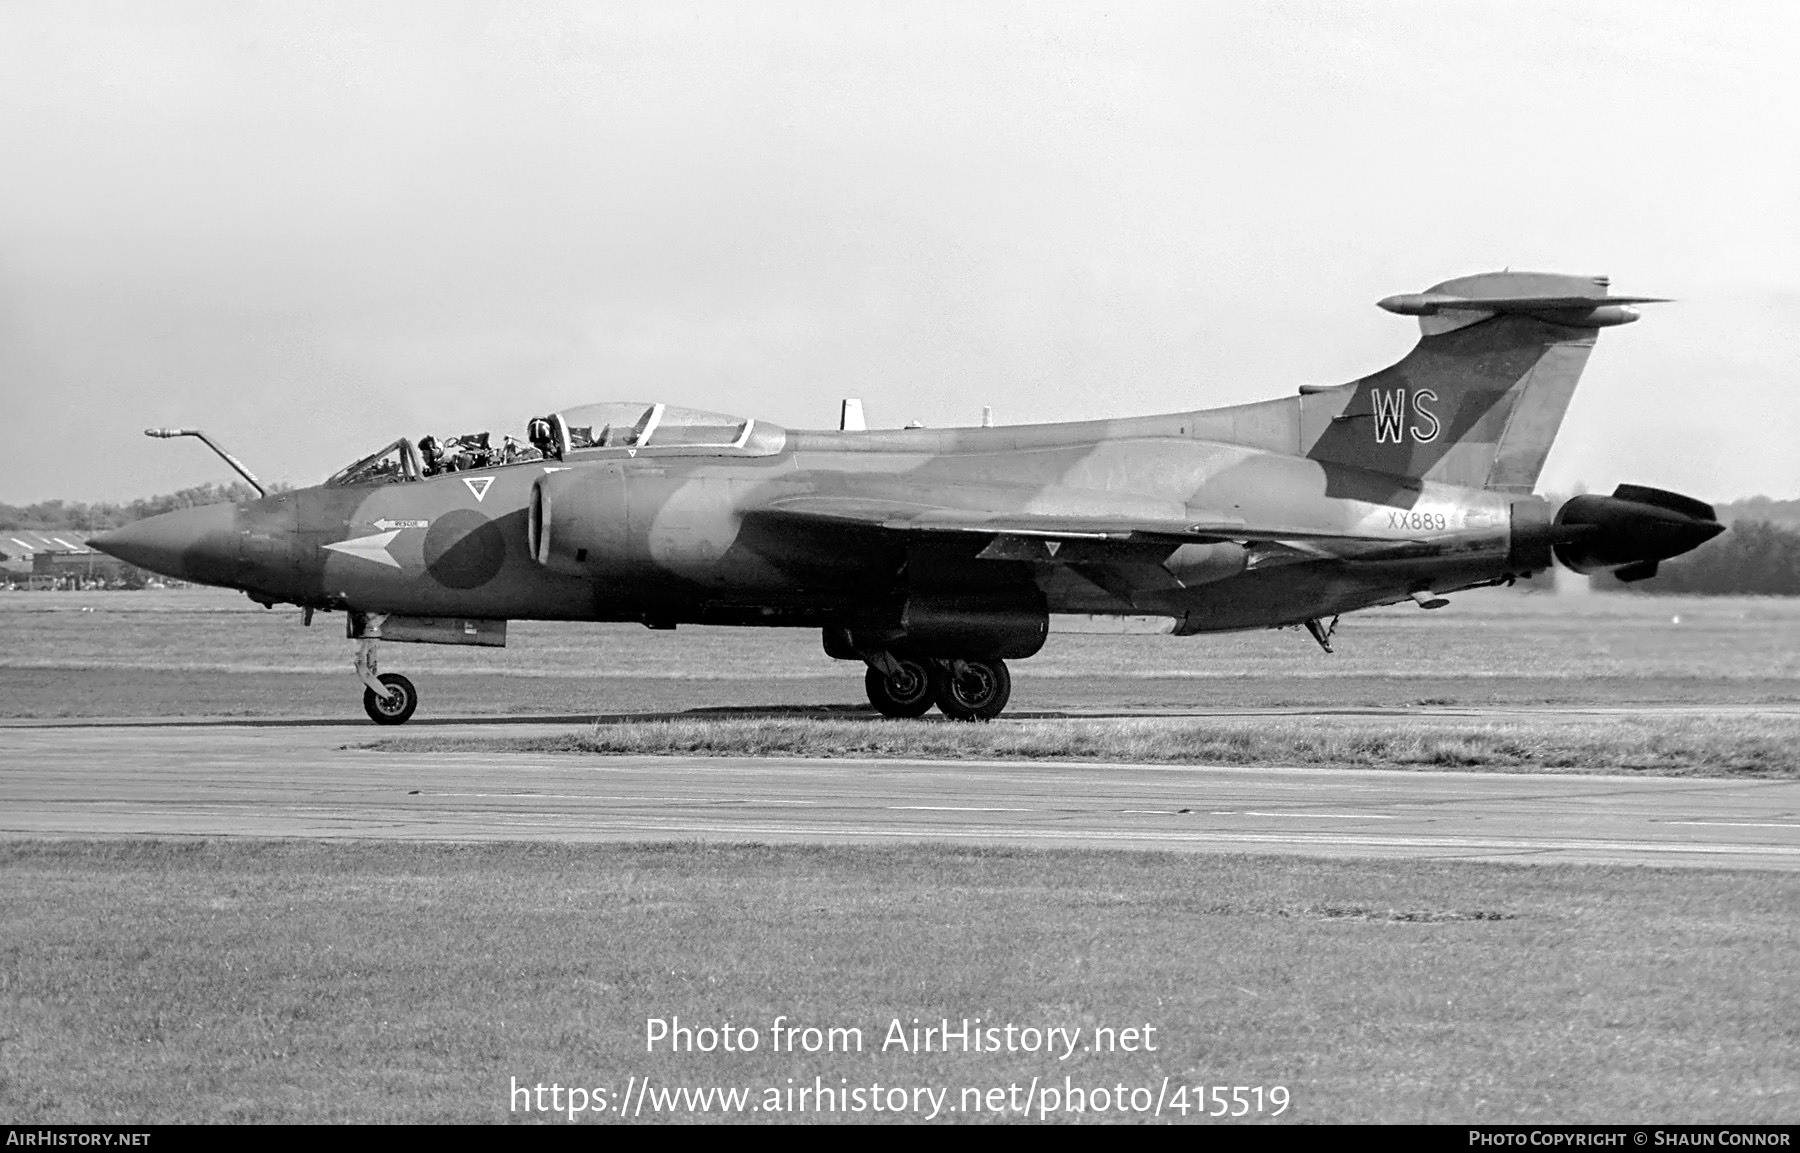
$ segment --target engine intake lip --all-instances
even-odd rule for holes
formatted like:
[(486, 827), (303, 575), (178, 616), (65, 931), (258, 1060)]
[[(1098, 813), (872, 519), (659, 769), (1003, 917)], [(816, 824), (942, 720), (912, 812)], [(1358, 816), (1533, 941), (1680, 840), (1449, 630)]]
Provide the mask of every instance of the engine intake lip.
[(538, 564), (547, 565), (549, 561), (548, 545), (549, 541), (549, 520), (551, 505), (549, 494), (545, 493), (541, 478), (533, 484), (529, 495), (527, 513), (527, 538), (529, 552)]

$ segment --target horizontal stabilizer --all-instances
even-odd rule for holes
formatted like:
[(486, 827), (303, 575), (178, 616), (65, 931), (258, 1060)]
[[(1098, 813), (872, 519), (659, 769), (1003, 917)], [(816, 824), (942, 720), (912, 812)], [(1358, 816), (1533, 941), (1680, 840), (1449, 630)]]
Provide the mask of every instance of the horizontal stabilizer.
[(1668, 298), (1593, 296), (1527, 297), (1465, 297), (1436, 293), (1392, 295), (1378, 302), (1379, 306), (1388, 311), (1404, 315), (1433, 315), (1442, 310), (1475, 310), (1495, 312), (1528, 312), (1593, 308), (1605, 305), (1624, 305), (1668, 302)]
[[(1501, 272), (1466, 277), (1439, 284), (1424, 292), (1396, 295), (1379, 300), (1378, 307), (1397, 314), (1430, 318), (1446, 315), (1465, 323), (1485, 315), (1524, 312), (1575, 327), (1592, 328), (1608, 327), (1631, 322), (1639, 315), (1630, 305), (1667, 302), (1666, 298), (1610, 296), (1607, 277), (1586, 278), (1554, 274)], [(1427, 326), (1427, 335), (1445, 330), (1440, 322)]]

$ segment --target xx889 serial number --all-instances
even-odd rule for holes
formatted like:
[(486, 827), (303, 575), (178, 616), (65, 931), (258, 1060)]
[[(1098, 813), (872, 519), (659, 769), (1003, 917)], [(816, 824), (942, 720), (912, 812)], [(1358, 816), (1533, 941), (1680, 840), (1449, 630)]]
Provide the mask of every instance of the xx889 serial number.
[(1389, 511), (1387, 529), (1410, 530), (1445, 531), (1449, 528), (1446, 514), (1429, 512), (1403, 511)]

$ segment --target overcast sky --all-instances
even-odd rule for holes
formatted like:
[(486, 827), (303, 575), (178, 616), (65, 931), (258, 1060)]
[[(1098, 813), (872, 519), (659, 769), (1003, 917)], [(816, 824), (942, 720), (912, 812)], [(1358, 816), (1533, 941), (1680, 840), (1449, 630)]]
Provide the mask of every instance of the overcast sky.
[(203, 426), (266, 478), (309, 484), (399, 435), (520, 430), (529, 415), (603, 398), (664, 401), (829, 428), (841, 396), (862, 396), (872, 425), (972, 424), (987, 403), (1002, 424), (1170, 411), (1254, 400), (1364, 375), (1400, 357), (1417, 337), (1416, 322), (1376, 310), (1377, 298), (1500, 266), (1612, 276), (1615, 293), (1680, 298), (1601, 338), (1542, 485), (1649, 483), (1709, 499), (1800, 495), (1800, 96), (1800, 5), (1788, 3), (969, 4), (853, 3), (81, 3), (10, 0), (0, 11), (0, 501), (124, 499), (231, 476), (197, 443), (146, 440), (146, 425)]

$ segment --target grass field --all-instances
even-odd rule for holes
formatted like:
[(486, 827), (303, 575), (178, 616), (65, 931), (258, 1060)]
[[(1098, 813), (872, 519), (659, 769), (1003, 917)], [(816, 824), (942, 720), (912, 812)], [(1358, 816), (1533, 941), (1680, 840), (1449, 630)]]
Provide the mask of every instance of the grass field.
[[(937, 1086), (952, 1090), (1041, 1084), (1285, 1086), (1292, 1098), (1284, 1122), (1800, 1121), (1800, 994), (1794, 983), (1796, 881), (1767, 875), (1115, 853), (829, 848), (75, 842), (0, 845), (0, 1115), (10, 1122), (509, 1121), (546, 1118), (509, 1109), (511, 1079), (623, 1091), (630, 1077), (658, 1086)], [(1155, 1053), (881, 1053), (889, 1022), (979, 1018), (990, 1026), (1155, 1027)], [(646, 1053), (646, 1020), (679, 1016), (687, 1026), (757, 1026), (758, 1053)], [(861, 1028), (863, 1053), (773, 1053), (767, 1028), (783, 1014), (794, 1024)]]
[(685, 719), (605, 724), (559, 736), (525, 738), (409, 736), (374, 740), (370, 748), (422, 751), (551, 752), (597, 755), (807, 756), (928, 760), (1061, 760), (1160, 764), (1317, 766), (1518, 772), (1631, 773), (1662, 776), (1768, 779), (1800, 779), (1800, 714), (1738, 717), (1553, 716), (1495, 721), (1384, 716), (1318, 717), (1262, 716), (1230, 719), (1046, 720), (981, 726), (839, 719)]

